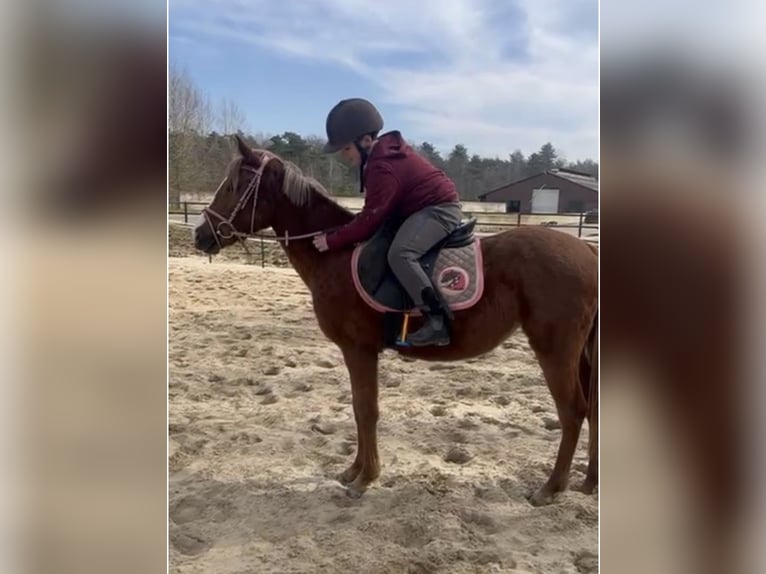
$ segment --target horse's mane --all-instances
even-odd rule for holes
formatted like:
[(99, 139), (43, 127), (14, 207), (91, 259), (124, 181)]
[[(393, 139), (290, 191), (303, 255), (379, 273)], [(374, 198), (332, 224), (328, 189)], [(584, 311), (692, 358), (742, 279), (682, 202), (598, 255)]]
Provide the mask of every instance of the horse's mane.
[[(311, 204), (312, 198), (320, 197), (335, 205), (342, 210), (347, 211), (344, 207), (337, 203), (322, 184), (314, 178), (303, 174), (301, 169), (293, 163), (276, 156), (283, 165), (284, 173), (282, 187), (282, 191), (293, 204), (300, 207)], [(231, 161), (227, 169), (226, 176), (218, 189), (230, 182), (233, 190), (238, 188), (240, 170), (245, 159), (241, 155)]]
[(294, 205), (298, 206), (302, 206), (310, 203), (313, 195), (317, 194), (334, 202), (325, 188), (319, 181), (312, 177), (304, 175), (298, 166), (291, 162), (285, 160), (281, 160), (284, 167), (284, 175), (282, 189), (283, 192)]

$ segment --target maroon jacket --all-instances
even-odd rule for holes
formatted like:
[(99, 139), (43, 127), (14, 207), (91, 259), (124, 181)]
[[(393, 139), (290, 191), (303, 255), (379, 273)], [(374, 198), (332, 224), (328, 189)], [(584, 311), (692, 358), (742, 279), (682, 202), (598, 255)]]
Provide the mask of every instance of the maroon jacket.
[(366, 165), (364, 178), (366, 191), (364, 209), (348, 224), (327, 235), (327, 242), (329, 250), (336, 250), (365, 240), (372, 236), (391, 215), (404, 218), (426, 207), (449, 202), (459, 202), (459, 196), (452, 180), (441, 170), (435, 167), (408, 145), (397, 130), (382, 135), (372, 149)]

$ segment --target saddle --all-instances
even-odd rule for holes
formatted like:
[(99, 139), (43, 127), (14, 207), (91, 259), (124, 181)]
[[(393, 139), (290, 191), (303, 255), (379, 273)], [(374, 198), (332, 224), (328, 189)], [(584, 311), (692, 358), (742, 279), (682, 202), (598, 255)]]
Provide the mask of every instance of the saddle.
[[(484, 284), (482, 256), (480, 239), (473, 234), (477, 219), (473, 218), (463, 222), (448, 236), (429, 251), (421, 258), (420, 263), (432, 282), (446, 309), (453, 311), (468, 309), (477, 303), (483, 294)], [(406, 313), (416, 316), (421, 314), (388, 265), (388, 251), (398, 228), (393, 225), (386, 225), (368, 241), (357, 246), (352, 255), (352, 274), (355, 286), (361, 298), (371, 307), (381, 313), (400, 315)]]

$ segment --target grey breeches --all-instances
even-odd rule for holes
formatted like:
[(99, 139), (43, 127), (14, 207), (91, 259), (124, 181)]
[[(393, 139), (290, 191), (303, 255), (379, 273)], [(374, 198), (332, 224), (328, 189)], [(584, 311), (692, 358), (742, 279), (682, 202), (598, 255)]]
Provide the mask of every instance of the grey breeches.
[(460, 225), (462, 214), (459, 203), (449, 203), (425, 208), (407, 218), (398, 230), (388, 252), (388, 260), (390, 267), (414, 302), (418, 307), (423, 308), (422, 292), (424, 288), (433, 286), (431, 281), (419, 263), (419, 259), (437, 243), (445, 238)]

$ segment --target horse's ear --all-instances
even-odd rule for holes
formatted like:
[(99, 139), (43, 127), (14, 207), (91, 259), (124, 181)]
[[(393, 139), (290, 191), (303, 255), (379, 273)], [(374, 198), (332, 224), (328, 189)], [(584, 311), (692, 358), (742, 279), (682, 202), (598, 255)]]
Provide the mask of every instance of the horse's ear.
[(235, 133), (234, 137), (236, 141), (237, 148), (242, 157), (246, 159), (252, 156), (252, 151), (249, 147), (239, 135)]

